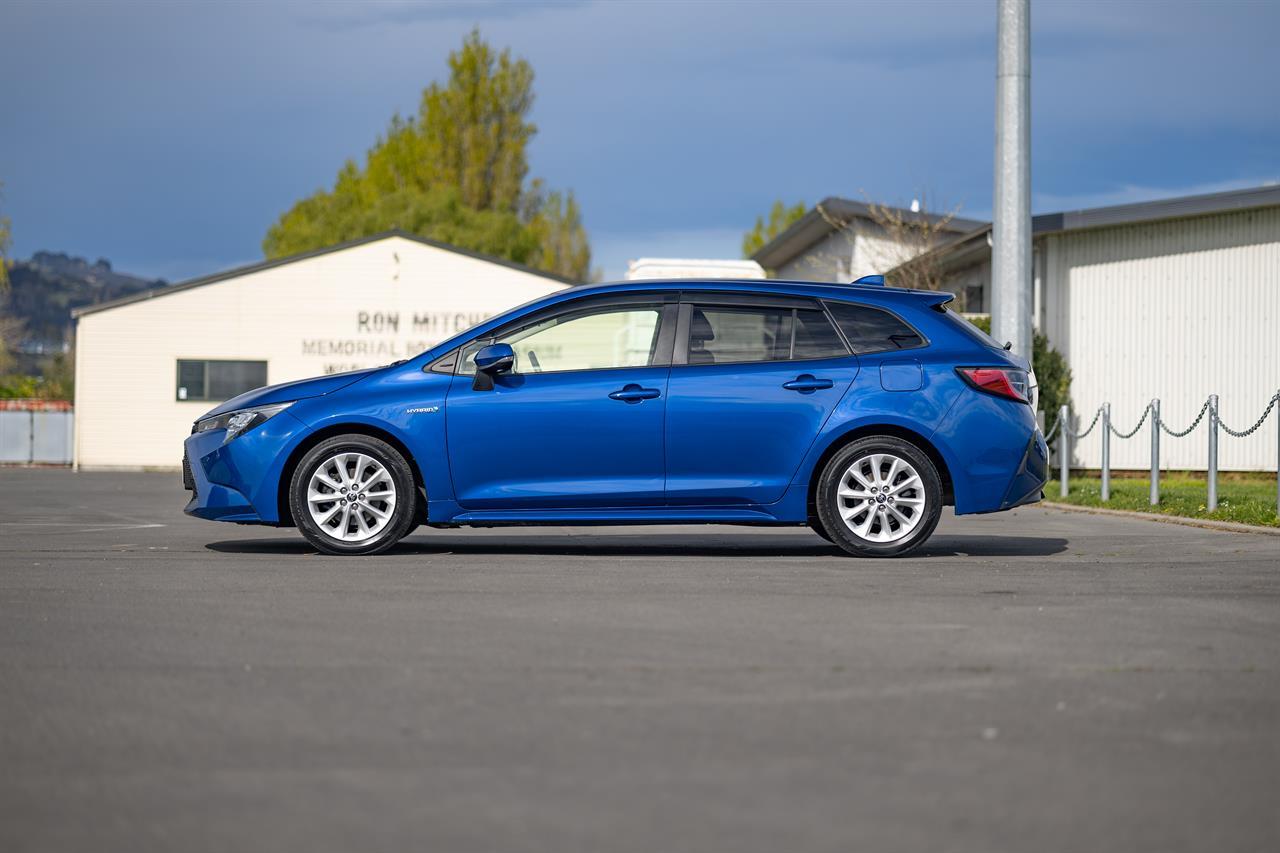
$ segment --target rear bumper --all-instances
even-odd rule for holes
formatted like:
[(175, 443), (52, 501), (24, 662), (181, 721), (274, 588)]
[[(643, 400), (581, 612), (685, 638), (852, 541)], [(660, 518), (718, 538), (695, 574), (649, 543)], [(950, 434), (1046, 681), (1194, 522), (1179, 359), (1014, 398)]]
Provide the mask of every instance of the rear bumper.
[(971, 390), (962, 395), (933, 436), (949, 467), (954, 491), (956, 515), (996, 512), (1038, 500), (1048, 474), (1048, 451), (1030, 407)]
[(1036, 429), (1027, 447), (1017, 471), (1011, 481), (1000, 509), (1009, 509), (1014, 507), (1036, 502), (1043, 499), (1043, 489), (1047, 481), (1049, 456), (1047, 445), (1040, 431)]

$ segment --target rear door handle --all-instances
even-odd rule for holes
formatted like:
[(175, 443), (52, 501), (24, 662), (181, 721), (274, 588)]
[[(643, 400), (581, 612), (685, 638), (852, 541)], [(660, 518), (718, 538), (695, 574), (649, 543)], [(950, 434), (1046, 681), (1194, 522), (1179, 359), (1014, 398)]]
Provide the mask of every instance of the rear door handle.
[(629, 403), (637, 403), (647, 399), (653, 399), (660, 396), (660, 392), (658, 389), (646, 388), (636, 384), (629, 384), (622, 389), (612, 392), (608, 395), (610, 399), (622, 401)]
[(802, 374), (795, 379), (787, 382), (782, 385), (784, 389), (796, 391), (802, 393), (810, 393), (817, 390), (828, 389), (833, 387), (833, 381), (829, 379), (819, 379), (810, 374)]

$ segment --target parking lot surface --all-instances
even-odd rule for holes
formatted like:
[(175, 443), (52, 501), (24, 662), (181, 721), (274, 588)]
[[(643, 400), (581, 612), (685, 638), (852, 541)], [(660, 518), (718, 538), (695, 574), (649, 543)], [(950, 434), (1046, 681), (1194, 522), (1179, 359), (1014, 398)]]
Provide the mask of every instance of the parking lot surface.
[(891, 561), (849, 560), (807, 530), (710, 527), (419, 531), (388, 556), (352, 559), (316, 556), (294, 531), (212, 524), (180, 515), (185, 498), (175, 475), (0, 469), (0, 851), (137, 850), (729, 851), (1275, 850), (1280, 811), (1280, 539), (1030, 508), (989, 517), (947, 518), (917, 557)]

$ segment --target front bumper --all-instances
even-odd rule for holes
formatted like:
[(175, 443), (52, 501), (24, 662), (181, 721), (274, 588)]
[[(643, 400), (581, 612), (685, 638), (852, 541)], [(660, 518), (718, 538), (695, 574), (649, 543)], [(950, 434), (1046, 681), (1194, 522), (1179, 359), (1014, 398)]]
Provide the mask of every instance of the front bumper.
[(254, 524), (280, 524), (279, 489), (281, 472), (289, 454), (307, 428), (286, 410), (230, 442), (224, 444), (225, 430), (214, 430), (192, 434), (184, 442), (184, 485), (192, 494), (183, 512), (205, 519)]

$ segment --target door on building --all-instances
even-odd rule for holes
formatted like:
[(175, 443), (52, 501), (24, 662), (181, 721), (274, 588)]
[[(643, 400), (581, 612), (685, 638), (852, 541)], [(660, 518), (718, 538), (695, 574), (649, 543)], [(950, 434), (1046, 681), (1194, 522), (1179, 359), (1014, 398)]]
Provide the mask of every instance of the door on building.
[[(664, 485), (663, 426), (671, 353), (678, 310), (675, 295), (627, 295), (561, 306), (466, 346), (445, 405), (450, 468), (457, 502), (465, 509), (564, 509), (662, 505)], [(513, 370), (495, 377), (490, 390), (474, 380), (474, 354), (489, 343), (508, 343), (516, 353)]]

